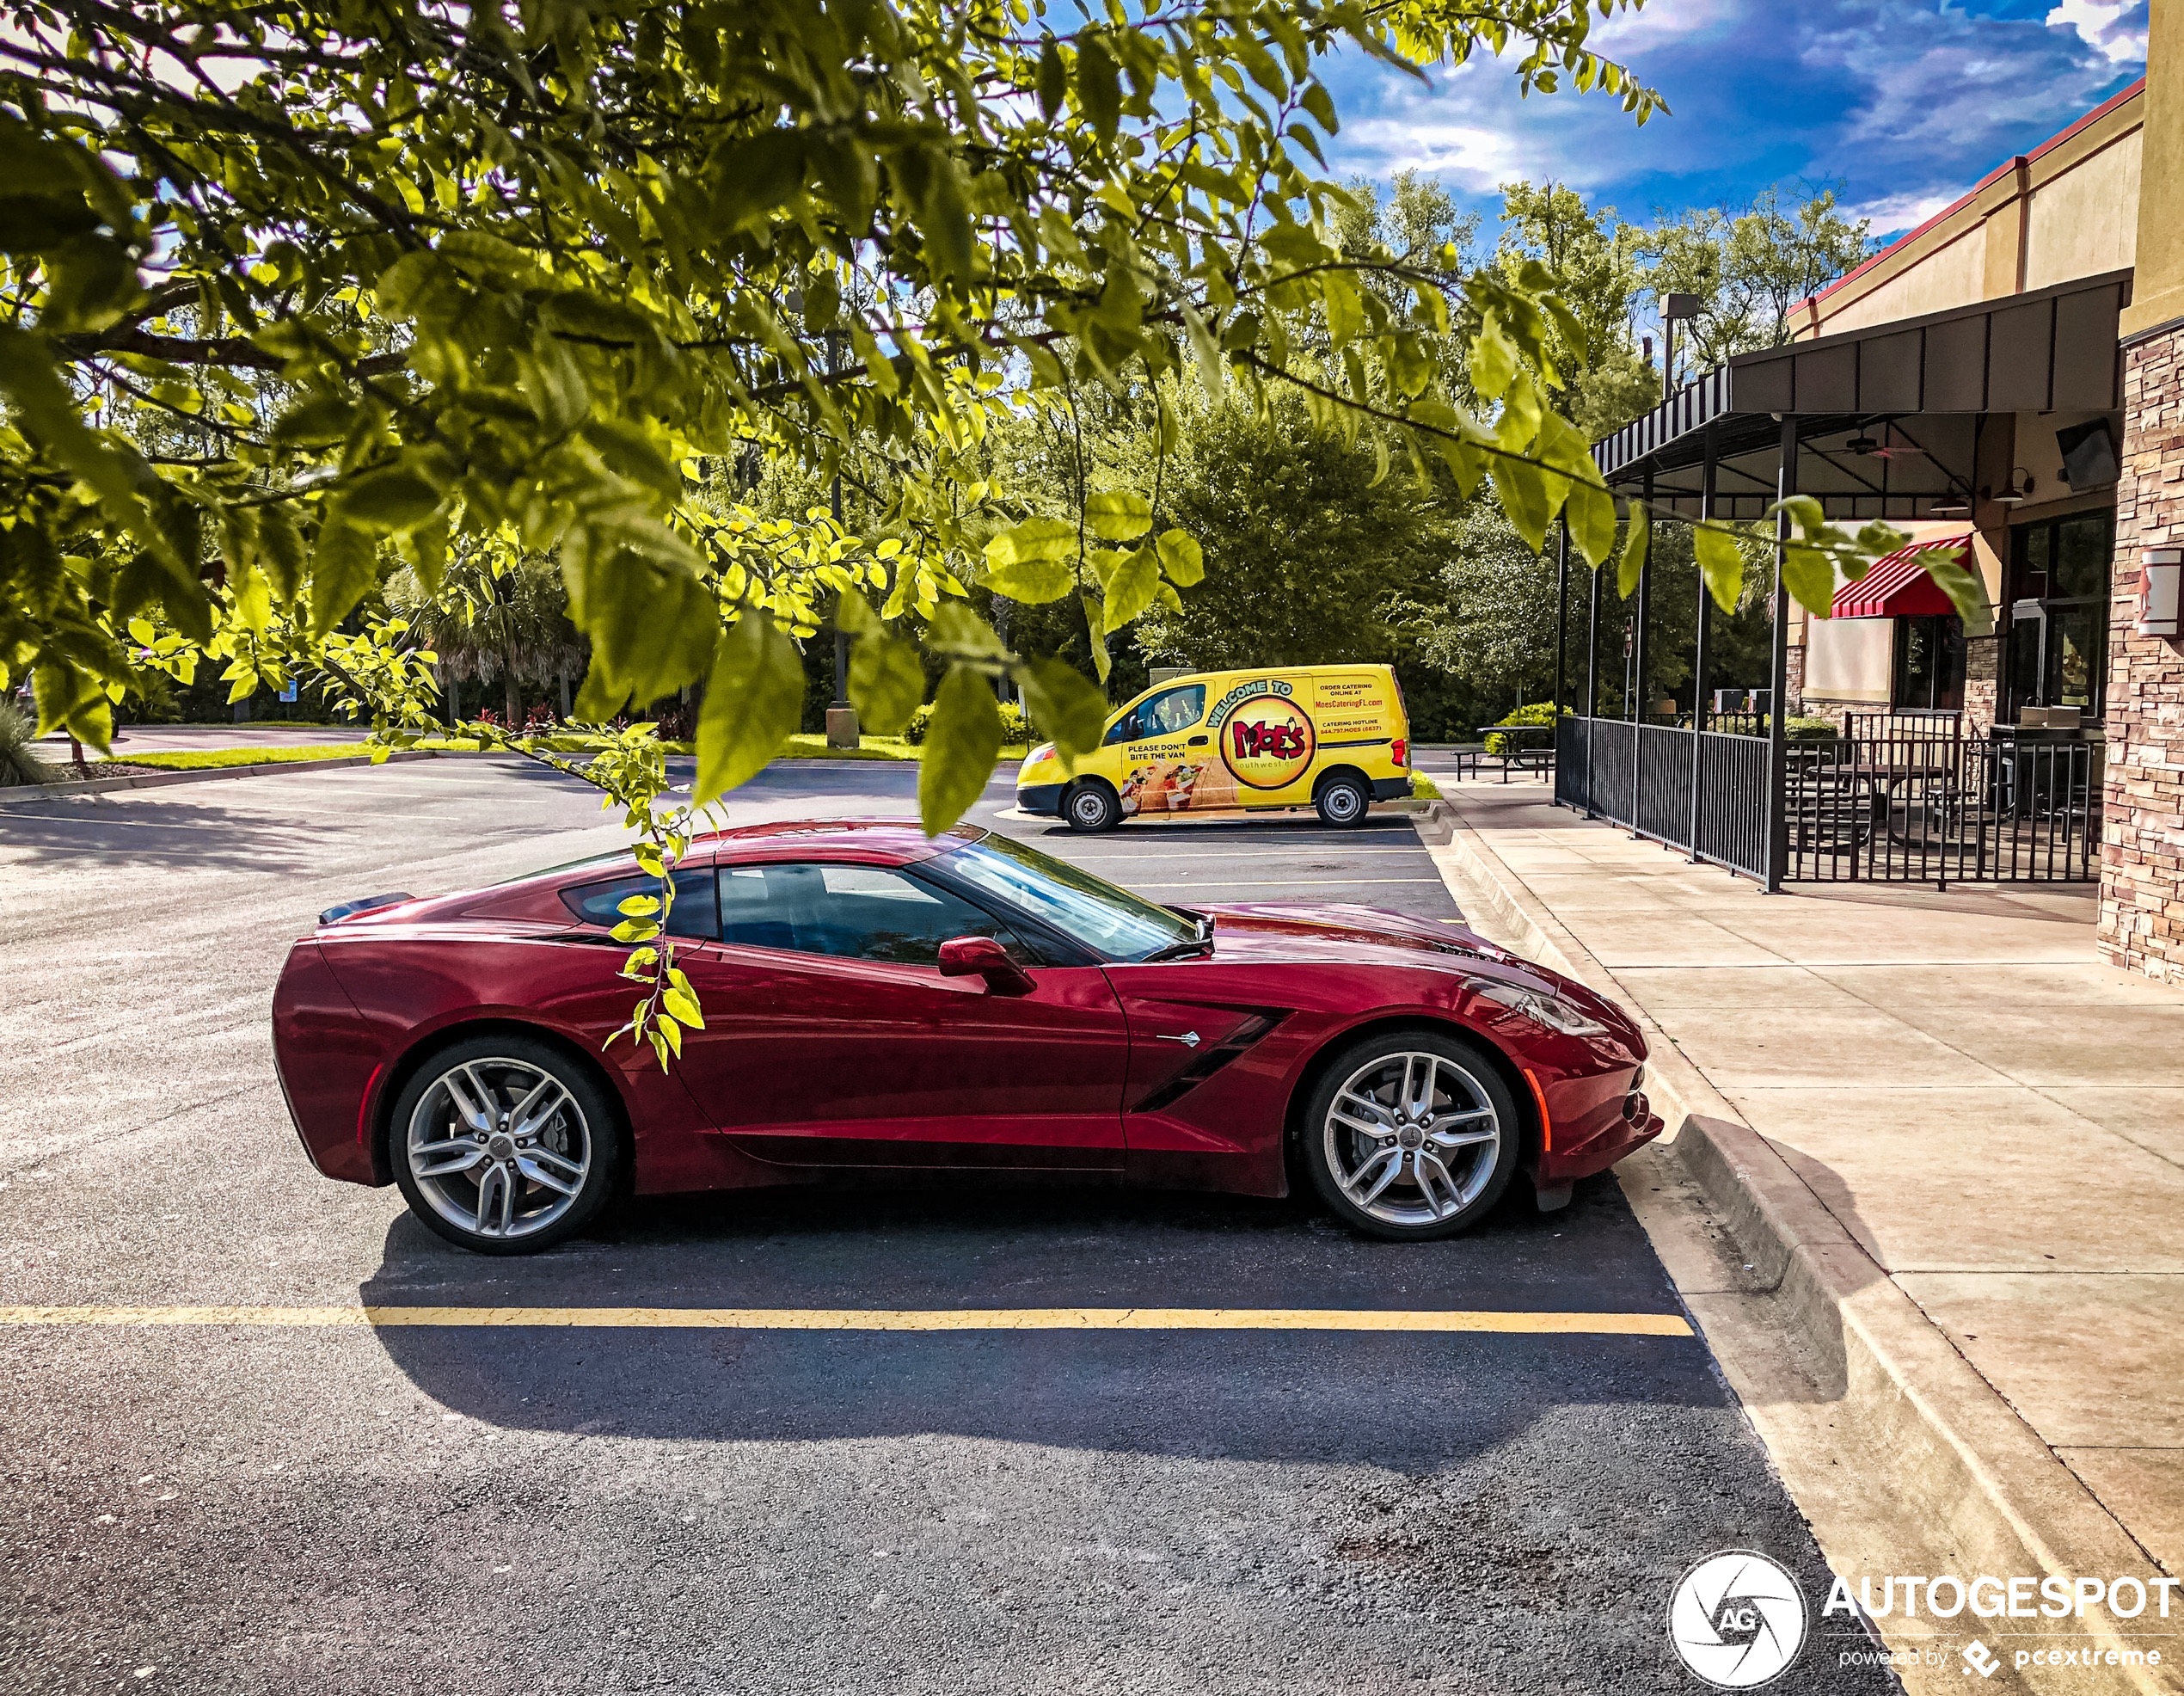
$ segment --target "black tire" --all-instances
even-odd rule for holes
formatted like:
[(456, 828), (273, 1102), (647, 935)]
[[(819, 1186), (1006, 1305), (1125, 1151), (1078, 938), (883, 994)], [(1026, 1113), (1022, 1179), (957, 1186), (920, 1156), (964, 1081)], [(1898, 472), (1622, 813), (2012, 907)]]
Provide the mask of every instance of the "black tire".
[[(617, 1104), (592, 1071), (550, 1043), (519, 1035), (488, 1034), (458, 1040), (422, 1062), (396, 1101), (386, 1131), (389, 1164), (413, 1213), (427, 1228), (456, 1245), (485, 1255), (530, 1255), (553, 1247), (589, 1226), (616, 1192), (625, 1156)], [(536, 1104), (522, 1121), (511, 1116), (528, 1096)]]
[[(1334, 1216), (1359, 1232), (1392, 1241), (1427, 1241), (1458, 1234), (1491, 1210), (1506, 1189), (1518, 1164), (1525, 1128), (1512, 1093), (1480, 1046), (1444, 1029), (1408, 1028), (1363, 1037), (1335, 1053), (1307, 1099), (1299, 1125), (1300, 1157), (1319, 1194)], [(1408, 1068), (1430, 1057), (1437, 1063), (1424, 1116), (1407, 1113), (1402, 1079), (1420, 1075)], [(1346, 1103), (1344, 1119), (1329, 1122), (1339, 1097), (1357, 1084), (1365, 1088), (1352, 1103), (1372, 1102), (1377, 1115)], [(1494, 1140), (1455, 1143), (1490, 1128)], [(1357, 1127), (1376, 1120), (1371, 1134)], [(1384, 1163), (1392, 1156), (1396, 1171), (1390, 1175)], [(1393, 1091), (1374, 1080), (1394, 1080)]]
[(1371, 798), (1368, 788), (1361, 779), (1347, 773), (1337, 773), (1323, 781), (1315, 793), (1314, 806), (1322, 824), (1336, 828), (1350, 828), (1364, 824), (1368, 815)]
[(1072, 784), (1064, 794), (1061, 812), (1070, 829), (1081, 833), (1101, 833), (1116, 827), (1122, 817), (1120, 798), (1110, 786), (1098, 778), (1084, 778)]

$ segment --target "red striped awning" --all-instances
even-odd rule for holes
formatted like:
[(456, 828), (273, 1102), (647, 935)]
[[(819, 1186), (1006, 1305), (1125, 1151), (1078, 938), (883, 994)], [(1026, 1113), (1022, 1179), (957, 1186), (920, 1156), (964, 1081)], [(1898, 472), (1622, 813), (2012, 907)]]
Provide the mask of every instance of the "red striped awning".
[(1972, 538), (1967, 534), (1911, 544), (1876, 560), (1862, 580), (1839, 587), (1833, 602), (1834, 618), (1917, 617), (1954, 614), (1958, 611), (1954, 604), (1926, 569), (1926, 556), (1942, 549), (1956, 553), (1960, 564)]

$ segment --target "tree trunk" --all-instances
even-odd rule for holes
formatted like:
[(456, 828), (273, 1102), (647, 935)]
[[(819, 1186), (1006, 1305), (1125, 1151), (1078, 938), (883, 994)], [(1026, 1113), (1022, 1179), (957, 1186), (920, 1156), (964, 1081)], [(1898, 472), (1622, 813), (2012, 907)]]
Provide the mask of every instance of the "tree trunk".
[(504, 670), (504, 689), (507, 726), (512, 730), (520, 728), (522, 717), (521, 698), (512, 642), (504, 642), (502, 654)]

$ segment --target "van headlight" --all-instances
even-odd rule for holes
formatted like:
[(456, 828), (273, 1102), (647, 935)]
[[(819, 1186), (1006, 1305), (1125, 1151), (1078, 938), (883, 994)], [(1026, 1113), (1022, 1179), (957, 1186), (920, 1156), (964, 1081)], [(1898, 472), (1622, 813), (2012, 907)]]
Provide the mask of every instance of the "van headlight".
[(1560, 996), (1516, 985), (1498, 982), (1480, 985), (1481, 993), (1523, 1014), (1548, 1029), (1569, 1036), (1584, 1038), (1609, 1035), (1607, 1027)]

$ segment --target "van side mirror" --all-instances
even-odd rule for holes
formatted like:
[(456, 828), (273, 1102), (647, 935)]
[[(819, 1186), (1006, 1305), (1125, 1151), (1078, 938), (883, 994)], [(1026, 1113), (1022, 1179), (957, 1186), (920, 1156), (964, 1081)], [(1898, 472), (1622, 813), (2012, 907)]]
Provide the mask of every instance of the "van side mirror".
[(966, 936), (946, 940), (939, 945), (938, 965), (942, 976), (951, 977), (976, 975), (984, 978), (989, 992), (1003, 995), (1020, 995), (1030, 992), (1035, 986), (1030, 976), (1009, 956), (1001, 943), (989, 937)]

